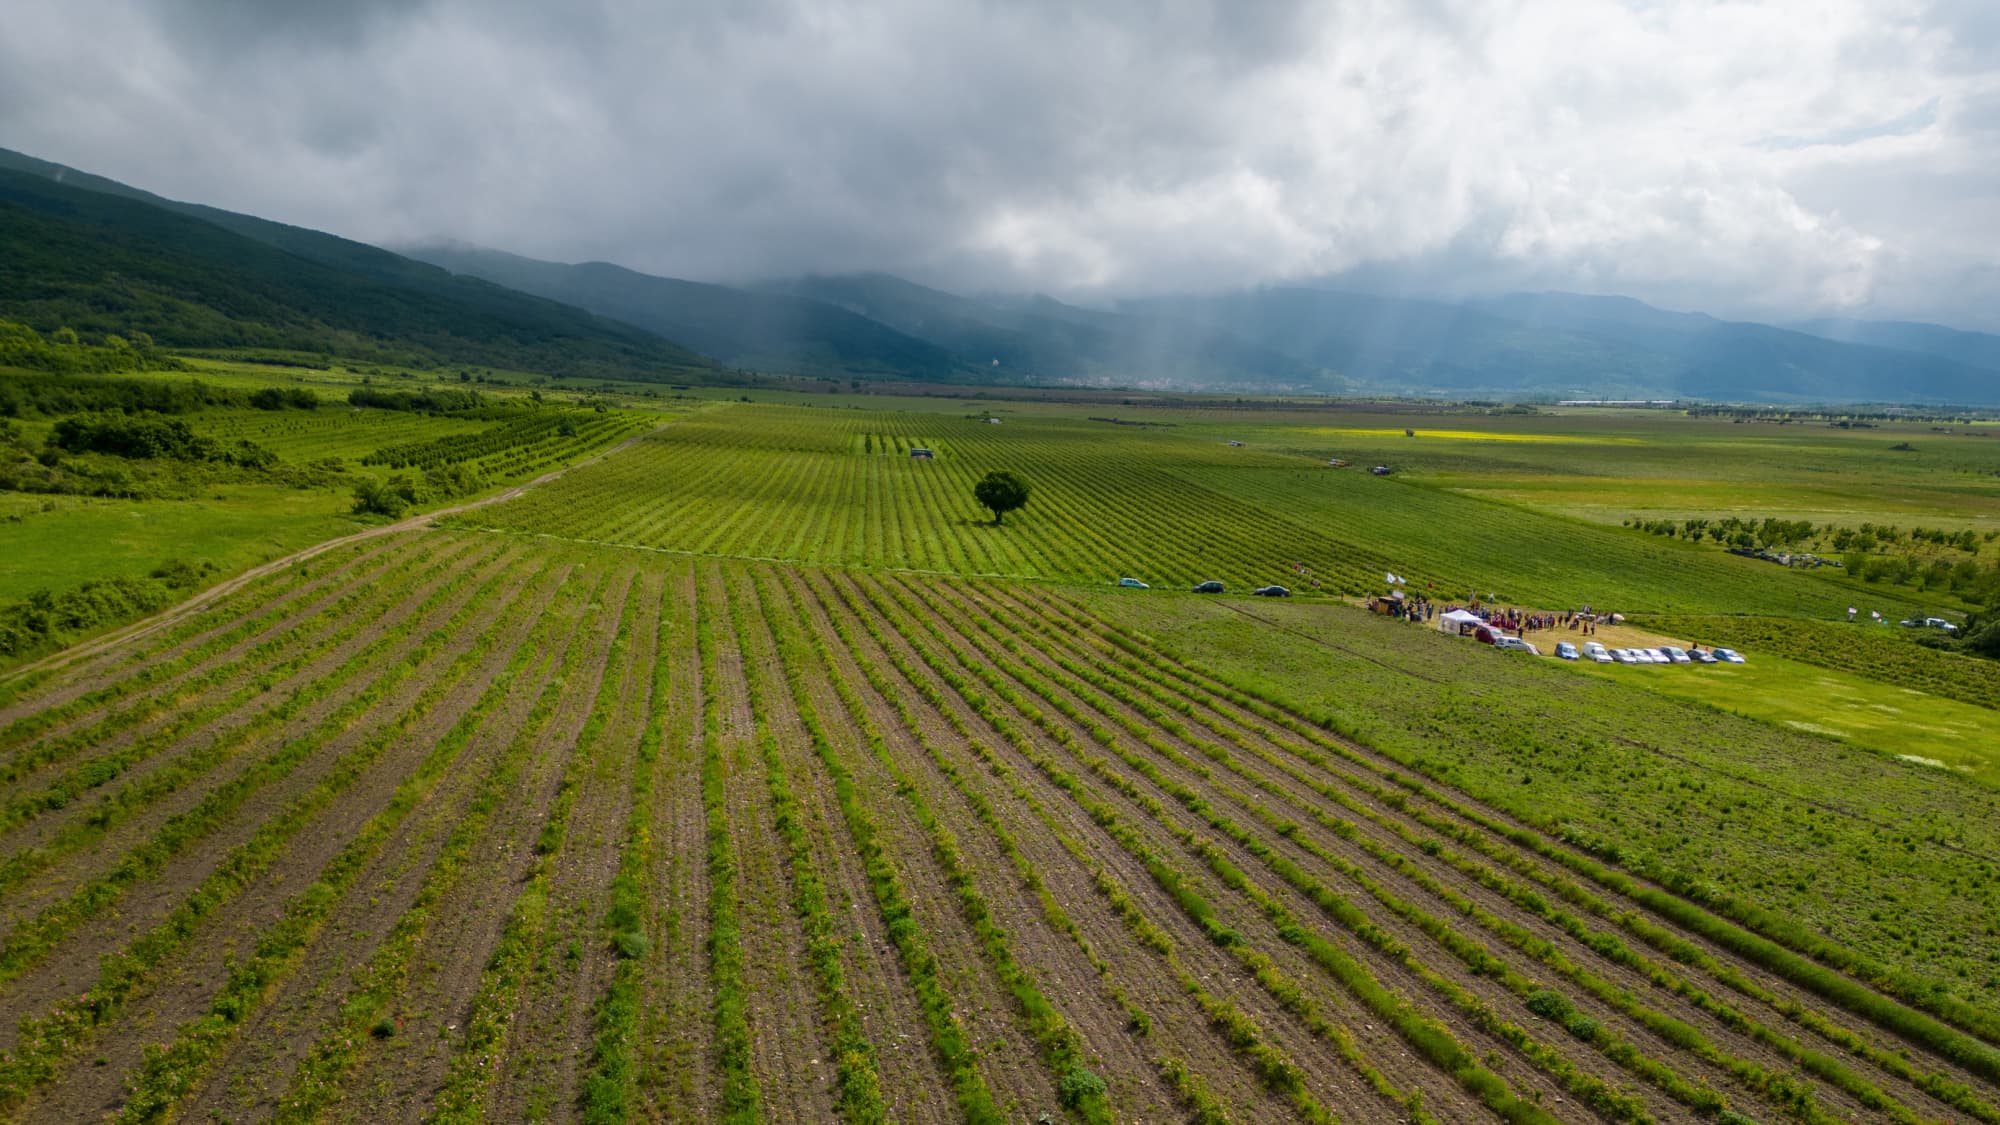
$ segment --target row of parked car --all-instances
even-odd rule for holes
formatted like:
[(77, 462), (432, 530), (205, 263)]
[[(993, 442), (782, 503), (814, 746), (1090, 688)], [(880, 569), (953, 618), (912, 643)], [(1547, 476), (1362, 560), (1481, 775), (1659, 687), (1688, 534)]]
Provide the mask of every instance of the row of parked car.
[[(1292, 592), (1286, 587), (1274, 584), (1257, 588), (1251, 591), (1253, 596), (1276, 597), (1288, 597)], [(1193, 593), (1218, 594), (1226, 592), (1226, 586), (1220, 581), (1211, 580), (1200, 583), (1191, 588)], [(1122, 588), (1143, 589), (1150, 589), (1149, 584), (1135, 578), (1123, 577), (1115, 584)]]
[(1598, 663), (1643, 664), (1742, 664), (1746, 662), (1741, 654), (1729, 648), (1698, 649), (1688, 650), (1669, 645), (1641, 648), (1611, 648), (1594, 641), (1586, 642), (1580, 647), (1564, 640), (1556, 645), (1557, 658), (1572, 660), (1588, 660)]

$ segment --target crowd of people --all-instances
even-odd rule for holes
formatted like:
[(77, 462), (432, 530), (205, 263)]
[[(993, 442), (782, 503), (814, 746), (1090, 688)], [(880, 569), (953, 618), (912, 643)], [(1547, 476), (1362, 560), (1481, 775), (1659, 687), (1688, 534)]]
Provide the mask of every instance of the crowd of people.
[(1371, 598), (1367, 605), (1371, 611), (1386, 614), (1394, 618), (1422, 624), (1434, 619), (1438, 610), (1425, 596), (1412, 597), (1392, 597)]
[(1543, 612), (1487, 606), (1475, 601), (1466, 606), (1448, 605), (1444, 611), (1448, 613), (1463, 609), (1503, 631), (1518, 634), (1534, 632), (1569, 631), (1586, 636), (1594, 634), (1601, 625), (1623, 619), (1617, 615), (1594, 612), (1590, 606), (1557, 612)]

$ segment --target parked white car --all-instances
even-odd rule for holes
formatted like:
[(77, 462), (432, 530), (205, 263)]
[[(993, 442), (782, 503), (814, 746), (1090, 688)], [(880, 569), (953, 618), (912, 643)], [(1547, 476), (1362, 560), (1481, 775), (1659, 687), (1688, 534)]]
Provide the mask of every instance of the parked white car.
[(1497, 636), (1493, 643), (1495, 651), (1523, 652), (1533, 655), (1540, 655), (1539, 649), (1534, 645), (1518, 637), (1508, 636)]
[(1691, 658), (1685, 650), (1675, 646), (1661, 646), (1659, 650), (1665, 654), (1673, 663), (1680, 664), (1691, 663)]

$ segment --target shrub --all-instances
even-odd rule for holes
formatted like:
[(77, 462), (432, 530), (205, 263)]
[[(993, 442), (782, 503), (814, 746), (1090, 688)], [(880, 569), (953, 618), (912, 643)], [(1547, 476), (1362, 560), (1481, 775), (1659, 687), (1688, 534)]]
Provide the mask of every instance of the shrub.
[(1553, 990), (1539, 989), (1526, 996), (1525, 1004), (1530, 1011), (1546, 1019), (1557, 1022), (1567, 1021), (1574, 1013), (1573, 1006), (1565, 996)]
[(1104, 1096), (1107, 1088), (1103, 1079), (1090, 1070), (1080, 1065), (1074, 1065), (1063, 1074), (1058, 1083), (1058, 1100), (1064, 1108), (1074, 1109), (1090, 1098)]

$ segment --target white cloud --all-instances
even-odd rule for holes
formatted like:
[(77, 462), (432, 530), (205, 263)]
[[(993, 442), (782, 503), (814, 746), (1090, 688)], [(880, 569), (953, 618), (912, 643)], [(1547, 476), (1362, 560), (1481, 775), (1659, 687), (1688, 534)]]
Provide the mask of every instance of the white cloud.
[(2000, 92), (2000, 30), (1980, 3), (1443, 0), (1318, 3), (790, 3), (664, 6), (625, 0), (560, 5), (387, 0), (329, 7), (163, 0), (24, 0), (0, 43), (0, 142), (167, 193), (377, 240), (449, 237), (565, 260), (599, 257), (681, 276), (732, 278), (807, 270), (890, 269), (970, 288), (1030, 287), (1083, 296), (1202, 289), (1330, 276), (1404, 276), (1412, 285), (1543, 287), (1622, 292), (1683, 307), (1780, 315), (1845, 309), (1997, 326)]

